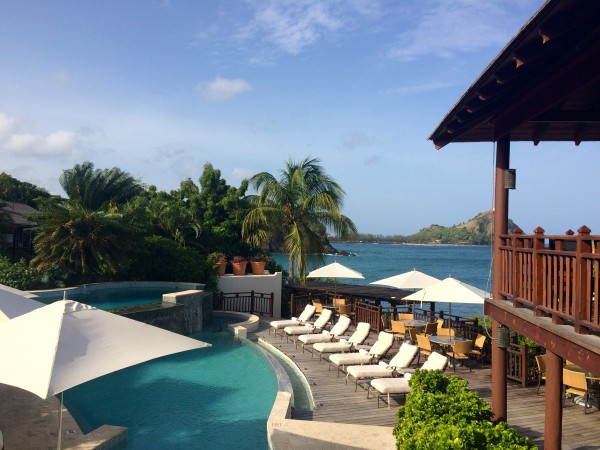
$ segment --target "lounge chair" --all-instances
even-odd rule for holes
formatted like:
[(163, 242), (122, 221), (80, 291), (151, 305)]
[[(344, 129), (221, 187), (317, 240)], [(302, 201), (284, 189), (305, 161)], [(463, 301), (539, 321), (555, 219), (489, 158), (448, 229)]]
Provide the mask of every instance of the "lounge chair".
[(312, 334), (306, 334), (300, 335), (296, 341), (296, 348), (299, 342), (303, 343), (302, 344), (303, 354), (305, 345), (310, 345), (318, 343), (327, 343), (332, 341), (334, 337), (339, 337), (345, 334), (348, 329), (350, 325), (351, 320), (349, 317), (341, 316), (330, 331), (322, 331), (322, 333)]
[(342, 367), (351, 365), (370, 364), (377, 362), (381, 358), (390, 350), (394, 342), (394, 335), (383, 331), (379, 333), (377, 341), (368, 349), (359, 349), (359, 353), (338, 353), (330, 355), (329, 360), (330, 361), (329, 368), (330, 370), (332, 364), (337, 365), (337, 371), (338, 377)]
[[(371, 388), (375, 389), (378, 393), (377, 398), (377, 405), (379, 408), (379, 400), (383, 395), (387, 395), (387, 399), (388, 409), (390, 409), (390, 395), (395, 394), (400, 394), (405, 395), (411, 392), (411, 389), (408, 382), (413, 370), (405, 369), (401, 371), (406, 374), (400, 378), (376, 378), (371, 380), (369, 388), (367, 392), (367, 398), (369, 398)], [(434, 351), (420, 369), (425, 370), (445, 370), (448, 363), (448, 358)]]
[(354, 333), (350, 337), (348, 340), (342, 339), (338, 342), (331, 342), (317, 343), (313, 345), (313, 356), (316, 351), (320, 354), (320, 362), (322, 358), (323, 353), (330, 353), (347, 352), (351, 351), (366, 340), (370, 333), (370, 324), (366, 322), (359, 322)]
[(405, 342), (401, 346), (398, 352), (388, 363), (382, 362), (378, 364), (362, 365), (353, 365), (346, 368), (347, 374), (346, 385), (350, 376), (354, 377), (355, 381), (355, 390), (356, 392), (359, 380), (371, 378), (386, 378), (395, 376), (398, 372), (395, 369), (404, 369), (409, 367), (415, 359), (419, 349), (417, 346)]
[(314, 314), (316, 309), (313, 305), (307, 304), (304, 310), (298, 318), (292, 317), (292, 319), (282, 320), (278, 320), (270, 322), (271, 329), (273, 329), (275, 334), (277, 334), (277, 330), (285, 328), (287, 326), (293, 326), (302, 325), (310, 320)]
[(286, 334), (286, 339), (289, 343), (289, 336), (297, 336), (309, 333), (319, 333), (324, 330), (326, 326), (329, 322), (332, 315), (332, 311), (328, 309), (324, 309), (318, 319), (313, 323), (308, 322), (303, 325), (288, 326), (283, 329)]

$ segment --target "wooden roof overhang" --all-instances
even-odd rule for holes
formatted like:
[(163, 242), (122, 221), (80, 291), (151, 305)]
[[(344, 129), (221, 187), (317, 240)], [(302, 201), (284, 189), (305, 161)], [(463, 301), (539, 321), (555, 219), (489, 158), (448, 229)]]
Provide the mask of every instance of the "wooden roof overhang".
[(493, 142), (507, 137), (512, 141), (531, 141), (536, 145), (542, 141), (572, 141), (577, 145), (583, 141), (600, 141), (600, 7), (597, 0), (549, 0), (540, 9), (522, 28), (482, 73), (447, 114), (429, 138), (438, 150), (450, 142)]

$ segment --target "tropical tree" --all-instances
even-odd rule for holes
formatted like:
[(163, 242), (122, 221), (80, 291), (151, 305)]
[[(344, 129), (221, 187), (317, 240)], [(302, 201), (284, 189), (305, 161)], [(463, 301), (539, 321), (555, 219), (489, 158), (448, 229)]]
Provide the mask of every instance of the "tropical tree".
[(126, 203), (143, 191), (140, 182), (127, 173), (118, 168), (94, 170), (92, 162), (84, 162), (64, 171), (60, 178), (60, 184), (68, 195), (69, 199), (47, 199), (40, 203), (41, 214), (35, 218), (38, 223), (34, 240), (36, 254), (31, 264), (41, 270), (58, 265), (69, 273), (77, 275), (106, 275), (116, 273), (119, 264), (125, 259), (129, 248), (137, 237), (136, 232), (141, 231), (141, 224), (147, 223), (145, 219), (140, 220), (141, 210), (137, 208), (126, 207)]
[(279, 179), (266, 171), (251, 177), (250, 182), (260, 194), (248, 197), (252, 207), (242, 223), (242, 237), (254, 247), (263, 248), (273, 241), (281, 240), (283, 249), (289, 256), (290, 280), (294, 278), (295, 268), (301, 281), (305, 281), (308, 259), (323, 261), (323, 252), (326, 241), (326, 233), (328, 229), (343, 237), (351, 233), (356, 233), (356, 228), (352, 221), (341, 212), (343, 201), (344, 191), (335, 180), (326, 174), (318, 159), (309, 157), (300, 162), (287, 161)]

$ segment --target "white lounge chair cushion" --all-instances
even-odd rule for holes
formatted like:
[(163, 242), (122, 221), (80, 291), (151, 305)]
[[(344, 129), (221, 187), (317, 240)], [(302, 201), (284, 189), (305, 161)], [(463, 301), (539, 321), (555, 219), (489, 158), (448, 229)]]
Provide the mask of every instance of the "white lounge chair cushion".
[(284, 328), (284, 332), (289, 335), (301, 335), (313, 332), (315, 329), (314, 325), (306, 324), (304, 325), (288, 326)]
[(315, 306), (308, 304), (305, 308), (301, 315), (297, 319), (293, 317), (291, 319), (283, 320), (279, 320), (270, 322), (270, 326), (273, 328), (278, 329), (284, 328), (288, 326), (296, 326), (308, 321), (314, 314), (316, 310)]
[(390, 360), (389, 365), (395, 368), (404, 368), (409, 367), (412, 362), (415, 358), (418, 352), (419, 347), (405, 342), (401, 346), (397, 354)]
[(315, 351), (323, 353), (331, 353), (346, 352), (352, 349), (352, 343), (348, 342), (321, 342), (319, 343), (315, 343), (313, 347)]
[(286, 320), (279, 320), (270, 322), (270, 326), (273, 328), (277, 329), (281, 329), (290, 326), (297, 326), (301, 325), (301, 321), (288, 319)]
[(378, 365), (354, 365), (347, 367), (347, 373), (357, 379), (366, 378), (392, 377), (394, 372), (392, 367), (386, 365), (382, 366)]
[(406, 394), (411, 392), (411, 389), (408, 383), (408, 379), (404, 378), (377, 378), (372, 380), (371, 381), (371, 386), (378, 391), (383, 394)]
[(367, 364), (371, 362), (373, 358), (373, 356), (369, 354), (357, 353), (337, 353), (330, 356), (329, 359), (331, 362), (339, 366), (358, 365), (363, 364)]
[(332, 341), (333, 335), (329, 333), (323, 334), (316, 334), (304, 334), (299, 336), (298, 339), (301, 343), (307, 344), (326, 343)]

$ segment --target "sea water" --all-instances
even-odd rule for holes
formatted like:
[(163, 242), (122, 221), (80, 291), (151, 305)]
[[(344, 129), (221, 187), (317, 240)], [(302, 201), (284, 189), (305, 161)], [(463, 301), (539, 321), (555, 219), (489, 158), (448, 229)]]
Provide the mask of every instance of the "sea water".
[(266, 423), (277, 392), (277, 382), (274, 371), (262, 353), (252, 348), (253, 344), (235, 339), (222, 320), (216, 318), (211, 331), (196, 334), (192, 337), (211, 343), (212, 347), (171, 355), (131, 367), (105, 376), (65, 391), (65, 403), (85, 433), (105, 424), (128, 427), (128, 449), (268, 449)]
[[(491, 292), (491, 261), (492, 251), (490, 247), (482, 246), (428, 245), (384, 244), (368, 243), (351, 243), (333, 242), (333, 247), (340, 251), (346, 251), (357, 256), (326, 255), (325, 265), (336, 261), (361, 273), (366, 279), (338, 279), (339, 283), (366, 285), (374, 281), (403, 273), (415, 269), (440, 279), (440, 280), (450, 276), (487, 292)], [(483, 314), (483, 305), (452, 304), (452, 314), (466, 317)], [(288, 265), (287, 256), (279, 254), (273, 256), (285, 269)], [(436, 304), (436, 310), (442, 309), (447, 312), (449, 307), (447, 303)], [(311, 270), (318, 267), (310, 267)]]

